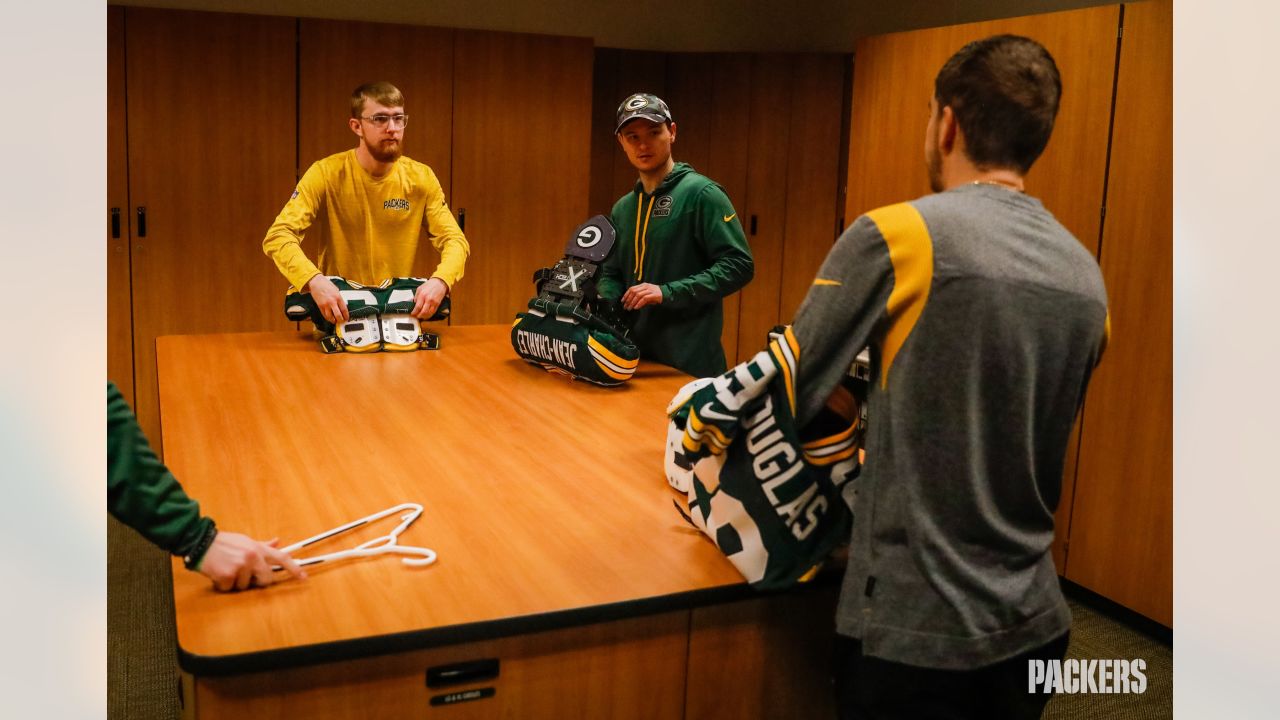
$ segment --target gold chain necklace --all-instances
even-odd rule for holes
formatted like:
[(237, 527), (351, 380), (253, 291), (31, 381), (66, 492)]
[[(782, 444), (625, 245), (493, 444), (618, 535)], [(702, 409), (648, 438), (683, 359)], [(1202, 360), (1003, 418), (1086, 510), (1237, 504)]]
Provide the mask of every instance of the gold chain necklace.
[(1015, 191), (1021, 193), (1025, 192), (1023, 188), (1009, 182), (998, 180), (976, 180), (970, 182), (971, 185), (992, 185)]

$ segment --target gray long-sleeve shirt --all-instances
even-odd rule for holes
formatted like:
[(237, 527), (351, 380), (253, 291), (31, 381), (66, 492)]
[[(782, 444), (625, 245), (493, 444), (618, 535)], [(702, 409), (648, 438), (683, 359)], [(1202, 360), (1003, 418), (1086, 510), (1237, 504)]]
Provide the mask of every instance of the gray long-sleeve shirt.
[(862, 348), (871, 346), (873, 370), (866, 461), (854, 513), (852, 544), (837, 615), (838, 632), (861, 639), (865, 654), (896, 662), (943, 669), (971, 669), (991, 664), (1046, 643), (1066, 631), (1070, 622), (1050, 553), (1066, 446), (1088, 379), (1103, 350), (1108, 330), (1106, 295), (1097, 261), (1036, 199), (998, 186), (972, 184), (871, 212), (857, 219), (832, 248), (793, 323), (799, 346), (797, 405), (801, 424), (813, 416)]

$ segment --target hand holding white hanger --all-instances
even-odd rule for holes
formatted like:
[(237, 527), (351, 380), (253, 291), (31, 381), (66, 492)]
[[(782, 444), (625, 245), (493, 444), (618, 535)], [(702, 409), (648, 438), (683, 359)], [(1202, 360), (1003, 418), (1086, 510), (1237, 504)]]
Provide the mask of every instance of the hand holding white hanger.
[(306, 573), (288, 554), (277, 548), (277, 539), (261, 542), (239, 533), (218, 531), (212, 543), (197, 569), (212, 580), (215, 588), (220, 591), (243, 590), (253, 586), (263, 587), (274, 583), (273, 566), (286, 568), (296, 579), (306, 579)]

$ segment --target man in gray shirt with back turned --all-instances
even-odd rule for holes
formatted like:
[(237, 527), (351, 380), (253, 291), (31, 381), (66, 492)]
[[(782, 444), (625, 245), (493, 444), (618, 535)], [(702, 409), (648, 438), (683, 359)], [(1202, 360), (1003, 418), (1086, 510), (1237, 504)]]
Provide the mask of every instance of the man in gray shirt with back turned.
[(1029, 691), (1028, 661), (1063, 658), (1070, 621), (1050, 553), (1066, 445), (1091, 372), (1101, 356), (1109, 328), (1105, 289), (1096, 260), (1036, 199), (1023, 193), (1023, 178), (1049, 141), (1062, 90), (1057, 67), (1045, 48), (1030, 39), (1005, 35), (971, 43), (950, 58), (937, 75), (924, 148), (933, 195), (869, 212), (856, 220), (832, 248), (793, 323), (799, 346), (796, 398), (800, 426), (815, 415), (861, 349), (871, 347), (873, 371), (865, 467), (859, 479), (850, 555), (837, 613), (836, 695), (842, 718), (1038, 718), (1050, 695)]

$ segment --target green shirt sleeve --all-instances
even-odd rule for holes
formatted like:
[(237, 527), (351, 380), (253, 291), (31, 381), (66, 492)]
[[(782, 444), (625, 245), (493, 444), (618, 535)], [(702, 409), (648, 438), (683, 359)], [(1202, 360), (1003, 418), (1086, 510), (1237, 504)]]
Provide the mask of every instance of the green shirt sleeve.
[(718, 185), (709, 184), (699, 192), (696, 205), (694, 239), (711, 262), (707, 269), (662, 285), (663, 306), (676, 309), (708, 303), (729, 295), (746, 285), (754, 275), (754, 263), (741, 223), (728, 197)]
[(107, 396), (108, 479), (107, 502), (109, 512), (153, 543), (174, 555), (186, 555), (200, 539), (212, 520), (201, 516), (198, 503), (187, 495), (178, 482), (155, 454), (137, 422), (133, 413), (114, 384), (108, 381)]

